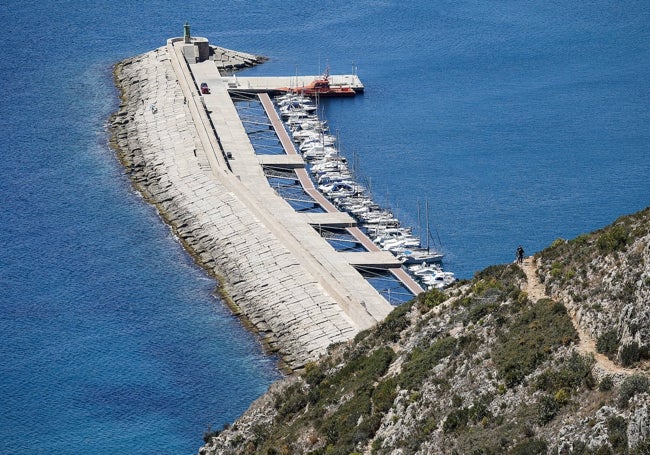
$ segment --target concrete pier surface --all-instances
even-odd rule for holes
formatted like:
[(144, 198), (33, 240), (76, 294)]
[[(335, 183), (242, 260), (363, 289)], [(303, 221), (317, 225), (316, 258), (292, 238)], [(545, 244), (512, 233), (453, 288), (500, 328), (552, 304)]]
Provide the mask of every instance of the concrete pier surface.
[[(309, 76), (288, 76), (266, 77), (242, 77), (234, 75), (225, 79), (229, 90), (256, 93), (274, 92), (281, 88), (291, 88), (299, 91), (301, 87), (308, 86), (312, 81), (318, 77), (313, 75)], [(343, 86), (352, 88), (356, 93), (362, 93), (365, 88), (357, 75), (331, 75), (329, 78), (329, 83), (331, 87)]]
[[(370, 250), (364, 253), (337, 253), (313, 226), (321, 223), (354, 226), (354, 220), (345, 213), (299, 214), (271, 188), (264, 174), (263, 165), (283, 163), (304, 173), (299, 155), (275, 156), (256, 156), (228, 91), (232, 76), (227, 71), (238, 66), (258, 63), (255, 56), (216, 48), (210, 48), (211, 59), (200, 59), (206, 53), (203, 44), (192, 46), (181, 39), (170, 39), (166, 46), (122, 62), (116, 66), (116, 82), (122, 93), (122, 104), (112, 120), (114, 144), (135, 185), (146, 198), (157, 206), (161, 214), (190, 252), (219, 279), (223, 291), (232, 304), (262, 335), (271, 348), (278, 351), (290, 369), (299, 369), (322, 354), (331, 343), (345, 341), (380, 321), (392, 310), (392, 306), (361, 276), (354, 266), (365, 265), (394, 268), (398, 265), (390, 253)], [(199, 85), (202, 81), (209, 85), (211, 94), (200, 94)], [(415, 283), (414, 293), (421, 291)]]

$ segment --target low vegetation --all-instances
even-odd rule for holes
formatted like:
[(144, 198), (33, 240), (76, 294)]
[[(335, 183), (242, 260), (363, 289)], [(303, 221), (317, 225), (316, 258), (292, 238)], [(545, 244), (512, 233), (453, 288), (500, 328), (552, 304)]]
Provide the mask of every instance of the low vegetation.
[(513, 387), (517, 385), (540, 365), (547, 360), (553, 351), (559, 347), (568, 345), (577, 340), (577, 333), (566, 313), (566, 309), (562, 304), (549, 300), (540, 300), (519, 313), (513, 318), (508, 330), (501, 331), (499, 342), (494, 348), (492, 356), (500, 377), (505, 383), (507, 387)]
[(598, 352), (606, 355), (613, 361), (625, 367), (634, 367), (650, 359), (650, 314), (646, 304), (650, 296), (650, 252), (647, 245), (650, 234), (650, 207), (635, 214), (617, 219), (612, 225), (589, 234), (581, 235), (570, 241), (559, 239), (549, 247), (536, 255), (540, 266), (540, 274), (549, 295), (559, 295), (573, 312), (580, 314), (582, 325), (596, 337)]
[[(644, 369), (633, 375), (595, 374), (593, 355), (580, 355), (576, 349), (578, 336), (568, 312), (578, 304), (587, 314), (598, 314), (596, 349), (623, 365), (641, 366), (647, 353), (642, 343), (636, 342), (644, 327), (617, 326), (619, 313), (610, 313), (612, 293), (605, 285), (595, 291), (592, 287), (602, 261), (614, 261), (617, 256), (621, 264), (629, 264), (628, 256), (638, 253), (642, 232), (648, 232), (649, 218), (636, 215), (633, 220), (621, 218), (612, 227), (568, 241), (560, 240), (540, 255), (542, 277), (554, 298), (532, 301), (522, 289), (527, 276), (515, 264), (488, 267), (470, 280), (442, 292), (434, 289), (399, 307), (374, 329), (359, 333), (352, 342), (331, 347), (329, 354), (317, 363), (309, 364), (299, 378), (289, 378), (265, 398), (266, 404), (252, 410), (226, 431), (205, 434), (209, 442), (201, 454), (362, 454), (386, 455), (394, 453), (413, 454), (648, 454), (650, 426), (645, 413), (650, 405), (650, 377)], [(619, 286), (618, 296), (630, 292)], [(640, 248), (648, 248), (649, 234)], [(639, 272), (630, 272), (643, 281)]]

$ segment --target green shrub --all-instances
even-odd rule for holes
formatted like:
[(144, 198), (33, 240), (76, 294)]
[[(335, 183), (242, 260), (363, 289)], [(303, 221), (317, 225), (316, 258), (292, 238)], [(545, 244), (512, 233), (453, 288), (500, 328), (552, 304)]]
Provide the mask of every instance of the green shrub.
[(456, 350), (457, 340), (452, 337), (446, 337), (437, 340), (426, 349), (417, 348), (411, 353), (410, 358), (406, 361), (402, 367), (402, 372), (399, 378), (400, 386), (409, 390), (418, 390), (422, 382), (428, 377), (431, 370), (440, 360), (451, 355)]
[(613, 381), (611, 376), (607, 375), (602, 378), (599, 384), (599, 390), (602, 391), (608, 391), (612, 389), (613, 385)]
[(619, 356), (621, 364), (626, 367), (633, 365), (639, 361), (641, 356), (641, 352), (639, 346), (636, 342), (630, 343), (621, 347)]
[(466, 426), (469, 420), (470, 414), (468, 408), (459, 408), (451, 411), (448, 415), (443, 424), (443, 431), (446, 433), (462, 429)]
[(371, 334), (371, 330), (370, 329), (366, 329), (357, 333), (353, 339), (354, 343), (359, 343), (361, 342)]
[(567, 404), (569, 401), (570, 394), (569, 390), (565, 388), (561, 388), (555, 393), (553, 397), (556, 402), (559, 406), (563, 406)]
[(276, 399), (275, 405), (278, 411), (278, 415), (280, 419), (284, 419), (304, 409), (308, 402), (306, 393), (301, 390), (300, 384), (294, 384), (287, 389), (283, 394), (282, 399)]
[(563, 246), (567, 243), (567, 240), (562, 238), (556, 238), (551, 244), (550, 248), (554, 248), (555, 249), (559, 248)]
[(590, 237), (591, 237), (590, 234), (581, 234), (569, 242), (575, 246), (584, 246), (588, 245)]
[(514, 264), (507, 264), (503, 265), (493, 265), (488, 267), (483, 270), (476, 273), (475, 276), (475, 280), (489, 280), (493, 278), (508, 286), (516, 284), (517, 281), (527, 279), (524, 271), (519, 267)]
[(615, 330), (610, 330), (601, 334), (598, 338), (596, 344), (596, 350), (600, 353), (605, 355), (612, 360), (616, 355), (618, 351), (619, 343), (617, 334)]
[[(310, 401), (309, 412), (302, 417), (316, 427), (325, 437), (330, 447), (324, 453), (340, 453), (346, 455), (353, 451), (357, 443), (365, 443), (374, 436), (386, 411), (391, 407), (397, 391), (397, 381), (391, 378), (380, 381), (390, 366), (395, 354), (389, 347), (382, 347), (369, 353), (357, 352), (339, 371), (321, 380), (310, 392), (309, 397)], [(323, 418), (326, 414), (325, 409), (335, 404), (339, 404), (334, 411)], [(310, 375), (315, 375), (308, 369)]]
[(493, 302), (495, 303), (484, 303), (471, 306), (468, 312), (467, 319), (475, 324), (477, 322), (485, 316), (495, 311), (499, 307), (499, 303)]
[(449, 413), (443, 424), (443, 431), (447, 433), (465, 428), (469, 423), (476, 424), (480, 422), (485, 418), (491, 418), (492, 414), (488, 409), (493, 397), (489, 394), (483, 395), (473, 402), (472, 406), (468, 407), (460, 407), (462, 400), (457, 394), (452, 397), (452, 406), (456, 408)]
[(420, 427), (422, 433), (425, 437), (429, 435), (434, 432), (437, 428), (437, 422), (434, 416), (430, 415), (423, 421), (423, 422)]
[(372, 403), (373, 403), (375, 412), (386, 413), (392, 406), (397, 394), (397, 380), (394, 378), (390, 378), (378, 383), (372, 394)]
[(475, 333), (471, 333), (467, 335), (463, 335), (458, 338), (458, 347), (460, 351), (470, 354), (468, 355), (473, 355), (478, 349), (481, 343), (481, 340)]
[(553, 278), (557, 278), (562, 276), (563, 274), (563, 265), (559, 262), (557, 261), (553, 262), (553, 263), (551, 267), (551, 275)]
[(406, 303), (395, 308), (383, 321), (379, 323), (376, 329), (376, 336), (381, 340), (392, 342), (399, 340), (401, 332), (409, 326), (410, 322), (408, 318), (408, 314), (412, 307), (412, 304)]
[(524, 304), (528, 303), (528, 293), (523, 291), (522, 291), (518, 293), (516, 300), (519, 305), (524, 305)]
[(344, 449), (346, 455), (354, 450), (357, 424), (362, 417), (364, 421), (370, 416), (371, 408), (371, 399), (368, 390), (360, 390), (348, 401), (344, 403), (333, 413), (323, 420), (320, 428), (327, 440), (328, 444), (332, 444), (338, 449)]
[(549, 422), (556, 416), (560, 409), (560, 405), (559, 404), (554, 397), (547, 395), (543, 395), (540, 399), (537, 406), (537, 410), (538, 420), (541, 425), (545, 425)]
[(475, 400), (472, 405), (469, 409), (470, 415), (470, 419), (473, 423), (477, 423), (481, 422), (485, 418), (491, 418), (492, 414), (488, 409), (490, 404), (492, 400), (492, 395), (486, 394), (487, 395), (482, 395), (479, 399)]
[(522, 442), (513, 447), (508, 453), (510, 455), (546, 455), (548, 446), (546, 442), (540, 439), (535, 438), (533, 439), (529, 439)]
[(650, 454), (650, 438), (647, 438), (642, 441), (641, 441), (630, 451), (630, 455), (646, 455)]
[(207, 430), (204, 431), (202, 436), (203, 440), (206, 444), (210, 443), (212, 439), (220, 434), (220, 430), (212, 430), (211, 425), (208, 425)]
[[(503, 302), (509, 299), (517, 301), (526, 301), (526, 296), (520, 297), (521, 291), (519, 283), (526, 280), (526, 275), (520, 267), (513, 264), (505, 265), (494, 265), (476, 273), (473, 281), (472, 292), (475, 297), (483, 301), (480, 303), (490, 305), (494, 303)], [(472, 303), (470, 300), (466, 306)]]
[(589, 388), (593, 387), (595, 381), (592, 376), (591, 371), (594, 361), (593, 357), (582, 356), (576, 352), (573, 352), (570, 357), (563, 362), (558, 368), (546, 370), (536, 378), (536, 384), (538, 389), (551, 393), (555, 393), (561, 390), (571, 390), (583, 385)]
[(305, 367), (305, 371), (303, 374), (303, 379), (312, 387), (316, 386), (325, 378), (325, 374), (323, 370), (319, 365), (314, 362), (309, 362)]
[(497, 368), (498, 373), (508, 387), (512, 387), (518, 384), (539, 365), (547, 359), (550, 352), (557, 347), (571, 343), (577, 339), (577, 334), (563, 305), (547, 299), (541, 299), (526, 310), (519, 313), (510, 326), (510, 330), (499, 337), (499, 342), (492, 351), (492, 358)]
[(628, 243), (630, 236), (629, 228), (621, 224), (618, 224), (604, 231), (598, 238), (596, 242), (597, 247), (601, 250), (602, 253), (607, 253), (615, 251), (622, 251)]
[(417, 301), (418, 307), (421, 311), (425, 311), (435, 307), (446, 301), (448, 297), (444, 292), (436, 288), (434, 288), (418, 296)]
[(611, 445), (615, 452), (616, 453), (623, 453), (627, 448), (627, 422), (623, 417), (617, 416), (609, 418), (607, 422), (608, 432), (608, 438)]
[(366, 355), (361, 355), (348, 361), (343, 368), (323, 382), (328, 389), (331, 385), (338, 386), (342, 386), (346, 389), (349, 390), (367, 386), (382, 376), (387, 370), (395, 355), (393, 350), (388, 347), (382, 347)]
[(648, 392), (650, 385), (650, 380), (645, 376), (639, 374), (635, 374), (628, 377), (623, 381), (620, 387), (618, 401), (618, 405), (622, 408), (626, 407), (630, 399), (631, 398), (638, 393)]
[(473, 293), (478, 296), (482, 296), (486, 295), (490, 291), (497, 291), (496, 293), (492, 292), (493, 295), (496, 294), (498, 295), (505, 287), (505, 285), (494, 276), (486, 276), (485, 278), (476, 280), (472, 288)]

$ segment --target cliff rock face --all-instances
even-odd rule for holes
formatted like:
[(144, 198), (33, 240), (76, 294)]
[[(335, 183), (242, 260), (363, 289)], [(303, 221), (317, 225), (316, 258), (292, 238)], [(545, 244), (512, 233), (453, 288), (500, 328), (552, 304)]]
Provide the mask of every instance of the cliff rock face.
[[(375, 329), (360, 333), (352, 342), (330, 346), (328, 357), (308, 366), (304, 374), (280, 381), (227, 430), (205, 434), (206, 443), (199, 454), (234, 454), (303, 453), (326, 454), (565, 454), (650, 453), (650, 374), (648, 369), (650, 208), (620, 219), (606, 229), (568, 241), (561, 240), (528, 261), (523, 269), (515, 264), (489, 267), (471, 279), (443, 292), (433, 290), (398, 308)], [(533, 290), (538, 280), (543, 281), (548, 295), (539, 296)]]

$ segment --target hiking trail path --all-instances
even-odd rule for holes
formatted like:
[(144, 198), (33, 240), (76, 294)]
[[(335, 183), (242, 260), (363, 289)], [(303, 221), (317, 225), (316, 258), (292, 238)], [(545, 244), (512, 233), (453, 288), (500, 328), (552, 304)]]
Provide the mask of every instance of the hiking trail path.
[[(568, 313), (575, 329), (578, 333), (579, 339), (577, 346), (577, 351), (583, 355), (593, 355), (595, 362), (594, 367), (602, 371), (603, 374), (610, 374), (621, 378), (640, 371), (642, 371), (636, 368), (627, 368), (617, 365), (604, 355), (597, 352), (595, 340), (580, 326), (576, 317), (575, 311), (569, 311)], [(537, 274), (537, 264), (533, 256), (525, 258), (523, 262), (520, 266), (527, 276), (527, 282), (524, 286), (524, 290), (532, 301), (547, 298), (553, 298), (546, 294), (544, 285), (541, 283)]]

